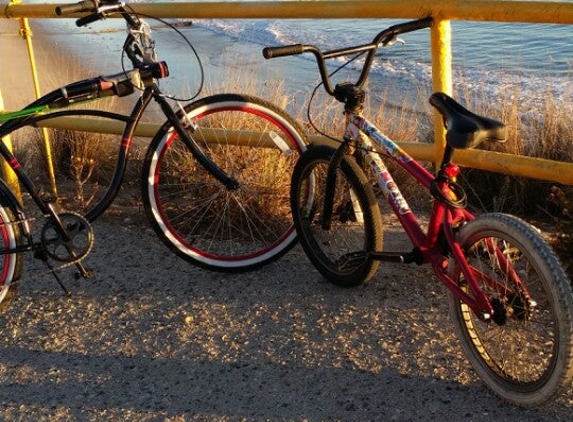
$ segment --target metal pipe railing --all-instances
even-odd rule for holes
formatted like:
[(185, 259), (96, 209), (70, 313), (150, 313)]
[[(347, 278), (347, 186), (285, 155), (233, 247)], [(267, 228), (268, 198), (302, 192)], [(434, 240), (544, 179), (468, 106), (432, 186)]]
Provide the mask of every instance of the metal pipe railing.
[[(282, 19), (311, 18), (319, 19), (362, 18), (420, 18), (430, 16), (434, 17), (435, 24), (431, 31), (433, 90), (452, 94), (451, 57), (451, 20), (573, 24), (573, 4), (562, 2), (522, 1), (440, 0), (430, 2), (426, 0), (354, 0), (350, 1), (322, 0), (305, 3), (303, 8), (300, 1), (218, 2), (194, 3), (134, 3), (129, 5), (138, 12), (164, 18), (216, 18), (243, 19), (247, 18)], [(573, 185), (573, 164), (485, 151), (468, 153), (462, 151), (456, 154), (456, 161), (461, 165)], [(411, 144), (402, 144), (411, 155), (420, 160), (439, 161), (445, 144), (445, 132), (440, 118), (436, 115), (434, 127), (435, 140), (433, 145)], [(56, 4), (7, 4), (0, 17), (13, 18), (27, 17), (32, 18), (56, 18), (54, 10)]]
[[(218, 2), (186, 2), (134, 3), (129, 5), (136, 11), (164, 18), (182, 17), (191, 18), (244, 18), (285, 19), (308, 18), (322, 19), (359, 18), (417, 18), (429, 16), (442, 20), (460, 20), (573, 24), (573, 4), (564, 2), (531, 1), (437, 0), (432, 1), (424, 0), (321, 0), (312, 2), (305, 1), (303, 8), (300, 1)], [(56, 18), (54, 10), (56, 4), (30, 4), (6, 5), (3, 15), (7, 18)]]

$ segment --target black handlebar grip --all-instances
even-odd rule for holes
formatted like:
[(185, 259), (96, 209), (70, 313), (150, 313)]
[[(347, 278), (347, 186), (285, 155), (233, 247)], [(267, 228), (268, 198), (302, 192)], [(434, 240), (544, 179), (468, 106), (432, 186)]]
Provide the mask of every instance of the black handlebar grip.
[(433, 23), (433, 19), (430, 17), (421, 19), (400, 24), (391, 27), (396, 30), (395, 34), (397, 35), (410, 32), (416, 31), (422, 29), (431, 27)]
[(91, 0), (86, 0), (75, 4), (63, 5), (55, 7), (55, 11), (58, 16), (76, 13), (87, 12), (93, 12), (97, 10), (97, 6), (95, 1)]
[(263, 55), (265, 59), (269, 59), (278, 57), (294, 55), (302, 54), (304, 50), (302, 44), (295, 44), (295, 45), (275, 47), (267, 47), (263, 49)]
[(76, 25), (79, 27), (87, 25), (91, 23), (102, 19), (103, 17), (102, 13), (93, 13), (91, 14), (86, 16), (78, 19), (76, 21)]

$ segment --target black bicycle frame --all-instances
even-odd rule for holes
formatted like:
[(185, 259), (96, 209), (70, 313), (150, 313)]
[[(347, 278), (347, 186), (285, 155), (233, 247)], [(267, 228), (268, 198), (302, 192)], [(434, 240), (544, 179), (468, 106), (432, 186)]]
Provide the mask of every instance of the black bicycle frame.
[[(138, 100), (129, 116), (98, 110), (69, 110), (57, 111), (47, 114), (28, 116), (11, 120), (0, 126), (0, 138), (14, 131), (23, 127), (32, 125), (55, 118), (81, 115), (106, 118), (125, 122), (126, 124), (123, 134), (114, 175), (106, 193), (102, 199), (85, 218), (91, 222), (101, 215), (109, 206), (117, 195), (127, 167), (128, 154), (135, 129), (141, 118), (142, 114), (152, 97), (152, 90), (146, 89)], [(8, 163), (25, 189), (44, 215), (49, 215), (56, 218), (50, 206), (51, 198), (44, 198), (12, 152), (7, 148), (4, 142), (0, 142), (0, 153)], [(49, 95), (40, 98), (39, 102), (48, 97)]]
[[(123, 132), (115, 170), (112, 180), (105, 194), (98, 204), (85, 216), (88, 221), (92, 222), (105, 212), (117, 195), (123, 180), (128, 160), (128, 154), (133, 140), (134, 134), (144, 112), (152, 98), (159, 104), (168, 121), (199, 163), (214, 177), (228, 188), (233, 189), (238, 187), (237, 181), (229, 176), (208, 157), (204, 154), (199, 146), (188, 133), (189, 128), (185, 128), (181, 121), (183, 111), (175, 113), (156, 85), (152, 83), (144, 89), (129, 115), (125, 115), (99, 110), (65, 110), (19, 117), (6, 121), (0, 128), (0, 138), (5, 136), (22, 127), (33, 125), (53, 118), (79, 115), (101, 117), (125, 122), (126, 126)], [(60, 221), (50, 205), (52, 198), (43, 198), (33, 182), (21, 166), (17, 159), (4, 143), (0, 141), (0, 154), (7, 161), (21, 183), (44, 215), (48, 215), (55, 221)], [(75, 86), (79, 83), (73, 83), (44, 96), (28, 106), (28, 108), (58, 104), (68, 99), (57, 93), (66, 92), (68, 88)], [(87, 86), (91, 82), (101, 80), (99, 78), (79, 82)], [(99, 98), (95, 93), (89, 100)]]

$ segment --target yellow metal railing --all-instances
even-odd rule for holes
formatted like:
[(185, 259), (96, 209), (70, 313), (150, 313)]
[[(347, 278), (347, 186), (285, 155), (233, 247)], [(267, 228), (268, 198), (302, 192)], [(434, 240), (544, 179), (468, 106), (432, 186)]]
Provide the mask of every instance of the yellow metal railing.
[[(317, 1), (305, 1), (303, 8), (300, 1), (220, 2), (194, 3), (134, 3), (129, 5), (138, 12), (164, 18), (243, 18), (286, 19), (309, 18), (321, 19), (360, 18), (419, 18), (431, 16), (436, 22), (431, 31), (433, 90), (452, 94), (451, 55), (451, 20), (573, 24), (573, 3), (533, 1), (427, 0), (321, 0)], [(560, 162), (493, 152), (473, 151), (457, 151), (456, 160), (460, 165), (573, 185), (573, 163)], [(407, 151), (417, 159), (438, 162), (445, 144), (445, 134), (440, 118), (436, 115), (435, 122), (435, 144), (402, 144)], [(55, 4), (8, 4), (0, 14), (0, 18), (55, 18)]]

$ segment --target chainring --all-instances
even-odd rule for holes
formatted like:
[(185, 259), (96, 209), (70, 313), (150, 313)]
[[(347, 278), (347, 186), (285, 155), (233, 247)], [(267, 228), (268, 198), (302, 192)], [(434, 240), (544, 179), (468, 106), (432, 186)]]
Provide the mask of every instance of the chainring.
[(79, 261), (89, 254), (93, 246), (94, 240), (93, 230), (90, 223), (83, 217), (78, 214), (70, 212), (59, 213), (58, 216), (67, 233), (69, 240), (60, 232), (54, 222), (48, 221), (44, 226), (41, 233), (41, 242), (45, 252), (49, 257), (57, 261), (67, 263)]

